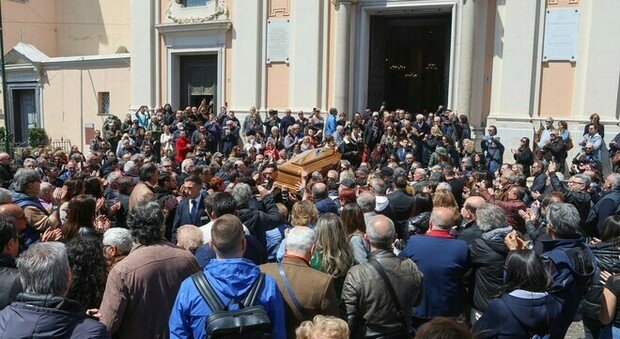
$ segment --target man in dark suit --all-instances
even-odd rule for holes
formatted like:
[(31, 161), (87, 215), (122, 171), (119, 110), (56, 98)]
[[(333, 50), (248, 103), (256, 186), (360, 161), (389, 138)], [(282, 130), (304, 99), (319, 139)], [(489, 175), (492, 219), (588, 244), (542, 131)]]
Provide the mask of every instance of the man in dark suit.
[(388, 202), (392, 209), (394, 218), (393, 221), (394, 221), (398, 238), (406, 242), (409, 237), (409, 233), (407, 229), (407, 222), (413, 209), (414, 198), (406, 193), (407, 179), (404, 175), (396, 176), (394, 183), (395, 187), (395, 191), (387, 195)]
[(547, 185), (547, 176), (545, 173), (544, 163), (541, 161), (536, 161), (531, 165), (532, 170), (532, 174), (534, 177), (533, 182), (529, 190), (533, 192), (543, 193)]
[(463, 194), (464, 184), (463, 180), (455, 176), (455, 172), (453, 167), (448, 165), (444, 170), (445, 181), (450, 185), (452, 193), (459, 207), (463, 207)]
[(176, 234), (177, 230), (180, 226), (188, 224), (197, 226), (199, 227), (208, 222), (208, 217), (204, 207), (204, 200), (200, 193), (202, 185), (201, 179), (193, 175), (186, 178), (181, 189), (185, 194), (185, 198), (179, 203), (177, 207), (173, 224), (172, 236), (173, 242), (176, 242)]

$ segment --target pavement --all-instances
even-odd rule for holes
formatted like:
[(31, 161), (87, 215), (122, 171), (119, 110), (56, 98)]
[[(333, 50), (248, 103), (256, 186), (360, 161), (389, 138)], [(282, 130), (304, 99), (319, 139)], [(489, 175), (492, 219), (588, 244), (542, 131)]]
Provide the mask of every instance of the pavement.
[(574, 321), (569, 328), (565, 337), (565, 339), (581, 339), (585, 338), (584, 334), (583, 325), (582, 321)]

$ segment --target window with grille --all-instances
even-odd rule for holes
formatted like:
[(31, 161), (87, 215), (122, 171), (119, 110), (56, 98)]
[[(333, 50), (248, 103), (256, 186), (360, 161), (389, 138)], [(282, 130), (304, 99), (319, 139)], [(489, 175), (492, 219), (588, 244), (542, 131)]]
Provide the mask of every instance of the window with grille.
[(98, 110), (98, 114), (109, 114), (110, 112), (110, 93), (108, 92), (98, 92), (98, 104), (99, 108)]

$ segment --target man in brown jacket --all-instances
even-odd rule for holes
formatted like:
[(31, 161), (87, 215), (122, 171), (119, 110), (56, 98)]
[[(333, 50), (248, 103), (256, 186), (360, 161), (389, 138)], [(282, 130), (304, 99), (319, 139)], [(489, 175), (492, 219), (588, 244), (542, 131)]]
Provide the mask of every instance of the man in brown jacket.
[(113, 336), (123, 338), (165, 338), (169, 337), (168, 320), (177, 292), (183, 280), (200, 269), (193, 255), (188, 251), (179, 248), (163, 239), (163, 211), (157, 202), (141, 202), (136, 205), (129, 215), (127, 223), (136, 244), (127, 257), (120, 262), (110, 271), (99, 312), (101, 316), (100, 320)]
[[(265, 264), (260, 266), (261, 271), (273, 277), (286, 303), (285, 311), (287, 338), (295, 338), (295, 328), (304, 320), (312, 320), (316, 314), (339, 316), (336, 293), (333, 280), (330, 276), (317, 270), (312, 269), (309, 264), (316, 240), (316, 233), (308, 227), (294, 227), (289, 231), (286, 240), (285, 256), (280, 264), (273, 263)], [(290, 285), (286, 286), (284, 278)]]

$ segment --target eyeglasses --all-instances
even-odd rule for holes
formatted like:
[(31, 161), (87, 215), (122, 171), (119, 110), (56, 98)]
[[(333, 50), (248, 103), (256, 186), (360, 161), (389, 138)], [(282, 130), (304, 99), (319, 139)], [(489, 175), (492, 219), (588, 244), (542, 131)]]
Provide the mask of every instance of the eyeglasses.
[(569, 180), (568, 183), (571, 184), (578, 184), (583, 185), (584, 183), (576, 181), (573, 181)]

